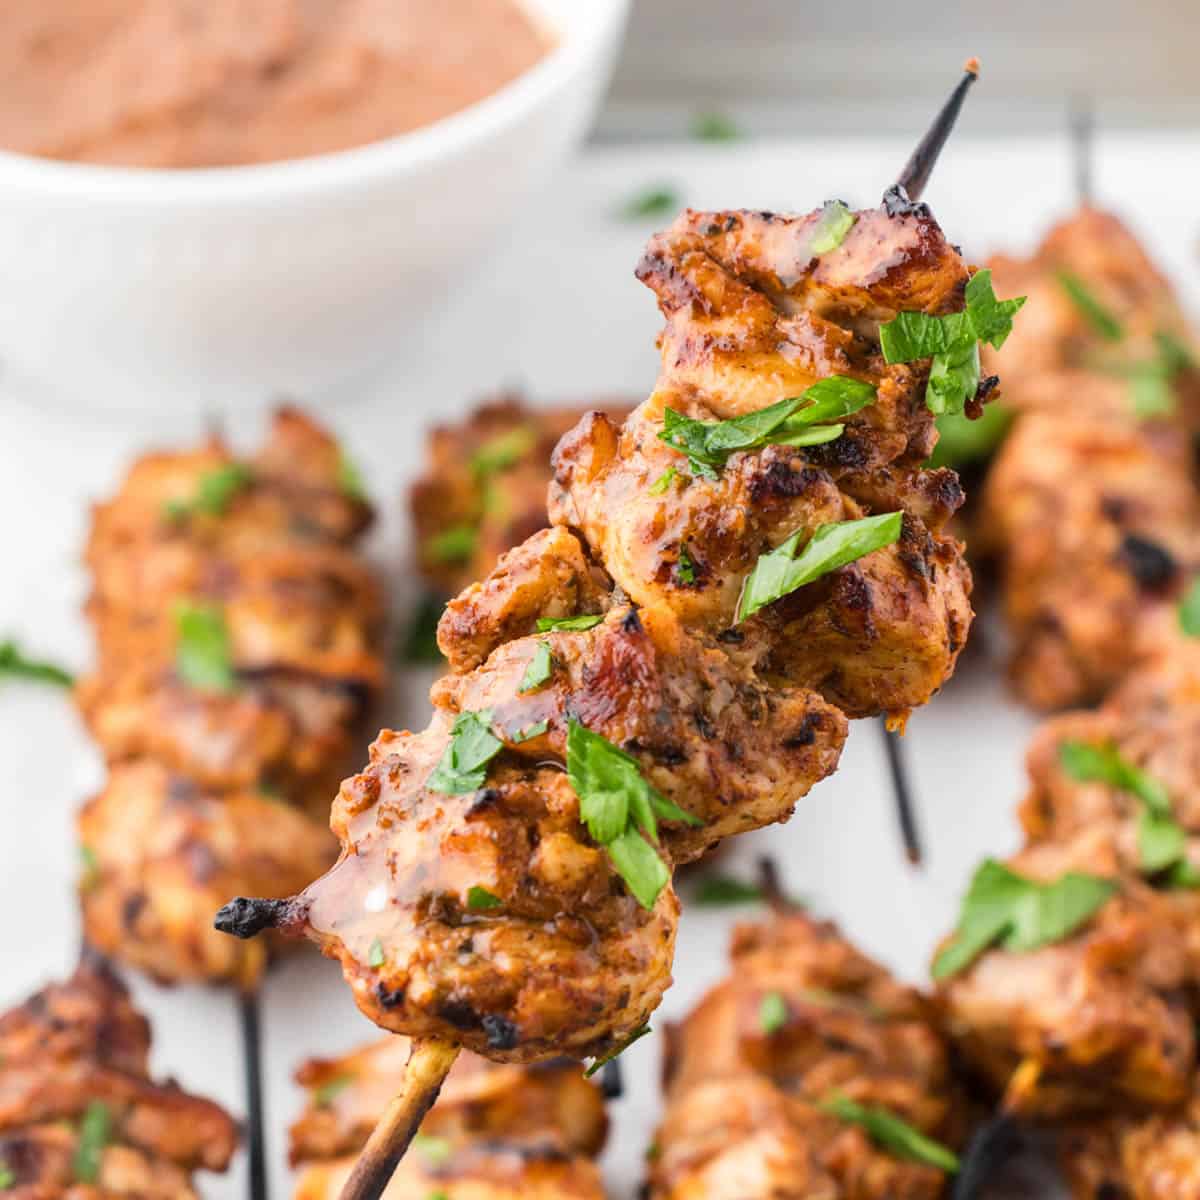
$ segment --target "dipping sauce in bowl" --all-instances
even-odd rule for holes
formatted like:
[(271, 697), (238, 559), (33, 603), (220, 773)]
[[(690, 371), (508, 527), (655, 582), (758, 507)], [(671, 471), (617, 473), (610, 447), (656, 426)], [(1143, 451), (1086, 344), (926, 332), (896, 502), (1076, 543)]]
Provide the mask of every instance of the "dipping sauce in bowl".
[(150, 167), (201, 167), (271, 162), (347, 149), (417, 129), (484, 99), (536, 64), (553, 46), (518, 0), (36, 0), (0, 4), (0, 148), (25, 154), (81, 162)]

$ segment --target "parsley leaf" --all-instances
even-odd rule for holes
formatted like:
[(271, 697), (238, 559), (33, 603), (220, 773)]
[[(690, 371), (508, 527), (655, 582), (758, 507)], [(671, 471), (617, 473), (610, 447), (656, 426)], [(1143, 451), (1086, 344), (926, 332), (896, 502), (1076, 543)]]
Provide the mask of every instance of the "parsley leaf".
[(222, 609), (216, 605), (182, 601), (176, 604), (174, 613), (177, 633), (176, 670), (180, 679), (187, 685), (204, 691), (230, 693), (237, 687), (230, 636)]
[(680, 543), (676, 567), (676, 575), (679, 582), (685, 585), (694, 585), (696, 580), (695, 565), (684, 543)]
[(531, 426), (526, 425), (513, 428), (488, 440), (477, 449), (470, 459), (470, 469), (477, 479), (485, 479), (490, 476), (507, 470), (518, 463), (533, 449), (537, 442), (537, 431)]
[(660, 495), (664, 494), (678, 474), (677, 470), (674, 466), (670, 466), (652, 483), (648, 489), (649, 494), (654, 495)]
[(1190, 637), (1200, 637), (1200, 575), (1192, 583), (1178, 604), (1177, 613), (1180, 627), (1185, 634)]
[(1114, 342), (1120, 341), (1124, 336), (1124, 330), (1119, 320), (1094, 294), (1078, 276), (1067, 270), (1063, 269), (1057, 272), (1057, 281), (1072, 303), (1098, 336), (1107, 341)]
[(992, 286), (990, 269), (983, 269), (972, 275), (965, 289), (965, 310), (937, 317), (921, 312), (902, 312), (880, 328), (880, 341), (885, 361), (891, 364), (932, 358), (925, 405), (936, 415), (962, 412), (966, 403), (978, 390), (980, 379), (979, 342), (986, 342), (999, 349), (1010, 334), (1014, 317), (1025, 302), (1025, 296), (1002, 301), (996, 297)]
[(411, 1143), (412, 1149), (420, 1153), (430, 1166), (443, 1166), (449, 1162), (452, 1151), (452, 1146), (450, 1140), (444, 1137), (429, 1135), (418, 1133), (413, 1138)]
[(933, 468), (944, 466), (959, 468), (970, 463), (988, 459), (1006, 435), (1013, 419), (1013, 412), (1000, 402), (994, 400), (984, 406), (982, 413), (977, 419), (970, 419), (963, 413), (945, 412), (936, 418), (938, 441), (934, 451), (924, 465)]
[(550, 724), (546, 718), (514, 733), (508, 734), (508, 740), (516, 745), (545, 734)]
[(821, 425), (817, 423), (847, 417), (874, 402), (876, 390), (872, 384), (836, 374), (811, 385), (800, 397), (792, 397), (739, 417), (720, 421), (699, 421), (669, 408), (665, 409), (660, 439), (687, 457), (692, 473), (711, 479), (717, 478), (717, 471), (733, 453), (758, 449), (771, 444), (798, 446), (818, 444), (836, 439), (845, 430), (843, 425)]
[(815, 226), (809, 242), (809, 253), (818, 256), (833, 250), (840, 246), (858, 218), (842, 201), (833, 200), (825, 202), (822, 213)]
[(549, 643), (545, 641), (539, 641), (525, 671), (518, 689), (518, 694), (523, 694), (536, 690), (552, 676), (554, 668), (554, 662)]
[(595, 1059), (584, 1073), (585, 1078), (590, 1078), (608, 1063), (615, 1059), (637, 1041), (651, 1033), (651, 1026), (647, 1023), (636, 1030), (623, 1042), (613, 1049)]
[(337, 467), (337, 482), (340, 489), (345, 496), (362, 504), (368, 501), (364, 480), (360, 469), (355, 462), (343, 449), (339, 448)]
[(787, 1004), (782, 994), (775, 990), (764, 995), (759, 1008), (759, 1026), (764, 1034), (771, 1036), (783, 1028), (787, 1023), (789, 1014)]
[(828, 573), (898, 540), (902, 529), (903, 512), (894, 512), (848, 521), (824, 524), (817, 528), (800, 554), (796, 554), (802, 530), (796, 531), (777, 548), (760, 556), (745, 583), (739, 601), (737, 619), (740, 623), (765, 606)]
[(954, 938), (937, 954), (932, 967), (933, 979), (941, 981), (963, 970), (994, 943), (1014, 952), (1030, 951), (1065, 938), (1082, 926), (1112, 895), (1116, 887), (1110, 880), (1070, 871), (1051, 883), (1042, 883), (1022, 877), (994, 859), (986, 859), (976, 871), (962, 905)]
[(501, 898), (480, 885), (473, 885), (468, 889), (467, 906), (471, 911), (487, 911), (502, 906), (503, 902)]
[(617, 870), (641, 905), (650, 910), (671, 876), (654, 848), (658, 843), (657, 819), (676, 820), (696, 827), (703, 823), (665, 798), (645, 780), (635, 759), (573, 718), (568, 723), (567, 754), (568, 778), (580, 801), (580, 816), (593, 840), (606, 848)]
[(80, 1125), (79, 1138), (72, 1160), (73, 1170), (76, 1180), (83, 1183), (96, 1183), (99, 1177), (103, 1150), (109, 1142), (112, 1122), (110, 1112), (106, 1104), (101, 1101), (92, 1101), (85, 1111)]
[(542, 633), (556, 631), (587, 631), (604, 621), (604, 614), (586, 614), (578, 616), (563, 618), (538, 618), (537, 623), (537, 632)]
[(170, 520), (179, 521), (196, 514), (219, 516), (225, 512), (233, 498), (253, 481), (253, 472), (243, 463), (231, 462), (206, 472), (198, 478), (193, 498), (187, 501), (177, 500), (168, 501), (164, 507), (165, 514)]
[(620, 208), (618, 214), (623, 220), (632, 221), (667, 215), (682, 207), (680, 197), (674, 189), (668, 186), (655, 186), (646, 189), (630, 197)]
[(741, 135), (736, 123), (727, 115), (717, 112), (697, 114), (692, 123), (692, 136), (698, 140), (714, 142), (728, 142), (738, 140)]
[(367, 965), (373, 968), (378, 968), (383, 966), (386, 958), (384, 948), (380, 937), (375, 937), (368, 948)]
[(451, 527), (427, 539), (425, 546), (426, 552), (433, 561), (441, 563), (465, 562), (475, 553), (479, 533), (472, 525), (463, 524)]
[(449, 742), (439, 762), (427, 780), (426, 786), (429, 790), (448, 795), (466, 794), (477, 790), (485, 784), (488, 763), (503, 749), (503, 741), (492, 732), (492, 709), (484, 709), (460, 713), (454, 721)]
[(0, 641), (0, 678), (8, 677), (48, 683), (69, 688), (74, 682), (73, 674), (46, 660), (40, 660), (29, 657), (11, 640)]
[(692, 901), (696, 906), (713, 907), (759, 902), (764, 898), (761, 887), (743, 882), (735, 878), (714, 873), (710, 873), (701, 879), (692, 897)]
[(92, 847), (81, 843), (79, 847), (80, 875), (78, 886), (81, 892), (87, 892), (93, 889), (99, 881), (99, 864), (98, 857)]
[(437, 630), (444, 607), (444, 603), (433, 595), (425, 595), (417, 605), (400, 648), (399, 656), (401, 661), (408, 664), (440, 664), (444, 660), (437, 641)]
[(8, 1190), (14, 1186), (16, 1182), (16, 1176), (12, 1169), (4, 1162), (0, 1160), (0, 1191)]
[(315, 1107), (320, 1108), (328, 1107), (334, 1099), (353, 1084), (355, 1077), (351, 1074), (343, 1074), (330, 1079), (316, 1087), (312, 1093), (312, 1101)]
[(841, 1094), (836, 1094), (821, 1102), (820, 1107), (829, 1114), (844, 1122), (861, 1126), (878, 1146), (897, 1157), (935, 1167), (950, 1173), (959, 1171), (959, 1159), (950, 1149), (930, 1138), (901, 1118), (884, 1108), (862, 1105)]

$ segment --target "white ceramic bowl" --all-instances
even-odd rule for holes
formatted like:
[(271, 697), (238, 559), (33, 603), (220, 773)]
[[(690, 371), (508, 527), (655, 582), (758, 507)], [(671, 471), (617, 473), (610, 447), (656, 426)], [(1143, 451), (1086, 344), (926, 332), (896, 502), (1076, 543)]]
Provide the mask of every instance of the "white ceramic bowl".
[(264, 403), (285, 392), (310, 398), (334, 393), (390, 356), (417, 351), (421, 324), (436, 314), (451, 288), (463, 285), (536, 187), (583, 136), (609, 81), (630, 0), (525, 0), (559, 36), (556, 48), (531, 70), (477, 105), (413, 133), (344, 152), (273, 164), (197, 170), (147, 170), (62, 163), (0, 152), (0, 355), (10, 386), (43, 389), (74, 404), (137, 407), (184, 404), (205, 408)]

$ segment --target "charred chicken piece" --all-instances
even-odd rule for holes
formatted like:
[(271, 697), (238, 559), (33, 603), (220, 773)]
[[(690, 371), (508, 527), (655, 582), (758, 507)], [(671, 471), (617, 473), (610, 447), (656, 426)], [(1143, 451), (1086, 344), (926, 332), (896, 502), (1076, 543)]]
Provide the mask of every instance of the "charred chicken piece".
[[(530, 1195), (555, 1200), (576, 1197), (602, 1200), (600, 1181), (592, 1160), (602, 1147), (608, 1126), (600, 1091), (585, 1079), (578, 1064), (552, 1061), (531, 1067), (493, 1064), (466, 1053), (457, 1059), (437, 1103), (422, 1122), (420, 1142), (385, 1195), (431, 1195), (438, 1191), (490, 1200)], [(297, 1198), (334, 1200), (354, 1161), (402, 1080), (410, 1049), (409, 1039), (395, 1035), (334, 1060), (312, 1060), (300, 1068), (296, 1078), (308, 1091), (308, 1106), (291, 1130), (291, 1162), (304, 1168), (297, 1186)]]
[(847, 943), (832, 926), (796, 913), (735, 929), (731, 972), (669, 1036), (665, 1078), (668, 1110), (658, 1136), (649, 1182), (652, 1200), (698, 1200), (727, 1197), (850, 1200), (939, 1197), (947, 1179), (937, 1167), (899, 1157), (873, 1142), (861, 1127), (844, 1123), (821, 1106), (838, 1095), (867, 1107), (882, 1108), (934, 1139), (957, 1145), (964, 1131), (962, 1098), (951, 1074), (949, 1057), (928, 1002)]
[(57, 1196), (141, 1200), (193, 1200), (192, 1174), (196, 1169), (224, 1170), (237, 1146), (235, 1122), (217, 1105), (185, 1093), (175, 1083), (155, 1084), (148, 1075), (149, 1025), (133, 1007), (124, 986), (98, 957), (89, 953), (69, 981), (49, 986), (0, 1018), (0, 1170), (8, 1194), (20, 1200)]
[[(641, 1027), (668, 985), (677, 905), (664, 868), (693, 859), (722, 837), (786, 818), (799, 798), (834, 768), (845, 734), (845, 714), (885, 711), (899, 718), (938, 689), (952, 668), (969, 623), (968, 577), (958, 545), (936, 530), (959, 500), (951, 473), (923, 482), (917, 469), (935, 439), (924, 397), (926, 367), (885, 368), (878, 349), (879, 322), (910, 308), (936, 315), (963, 308), (968, 271), (922, 206), (892, 205), (858, 214), (840, 246), (815, 256), (809, 248), (818, 216), (791, 218), (746, 213), (688, 214), (654, 243), (639, 273), (657, 289), (668, 322), (658, 391), (621, 428), (590, 414), (557, 450), (550, 511), (556, 527), (507, 554), (489, 578), (449, 606), (439, 640), (455, 672), (434, 686), (434, 721), (424, 733), (383, 733), (367, 770), (343, 786), (332, 819), (344, 851), (336, 867), (288, 903), (233, 901), (219, 916), (220, 927), (246, 937), (272, 926), (309, 935), (340, 961), (358, 1003), (377, 1024), (441, 1048), (454, 1044), (504, 1063), (601, 1054), (620, 1045)], [(853, 413), (841, 433), (854, 448), (843, 461), (837, 444), (734, 452), (713, 480), (651, 488), (669, 466), (686, 476), (688, 459), (660, 441), (665, 403), (723, 418), (781, 401), (832, 372), (879, 386), (873, 402)], [(737, 588), (758, 555), (833, 518), (904, 511), (899, 544), (837, 568), (739, 625), (734, 610)], [(638, 855), (661, 875), (637, 900), (621, 860), (563, 771), (573, 728), (607, 744), (605, 761), (658, 809), (657, 840), (642, 806), (629, 828)], [(433, 775), (459, 754), (458, 734), (483, 713), (488, 760), (458, 793)], [(746, 513), (748, 480), (764, 474), (781, 481), (761, 517)], [(574, 629), (538, 630), (538, 619), (563, 617), (572, 602), (599, 619)], [(680, 538), (686, 538), (693, 579), (680, 569)], [(472, 909), (476, 888), (491, 898)]]
[[(532, 408), (518, 395), (504, 395), (479, 405), (459, 423), (435, 426), (427, 438), (425, 472), (412, 487), (410, 497), (418, 564), (423, 577), (442, 595), (456, 595), (491, 572), (503, 554), (547, 526), (546, 495), (551, 476), (550, 457), (559, 439), (579, 422), (586, 410), (578, 407)], [(632, 407), (631, 403), (597, 404), (620, 420)]]
[(1021, 419), (1002, 448), (986, 482), (980, 523), (982, 547), (998, 559), (1005, 612), (1016, 645), (1009, 670), (1021, 697), (1037, 708), (1050, 709), (1098, 701), (1146, 654), (1144, 632), (1183, 589), (1200, 562), (1200, 494), (1196, 490), (1188, 441), (1178, 429), (1138, 426), (1129, 419), (1061, 413), (1035, 413)]

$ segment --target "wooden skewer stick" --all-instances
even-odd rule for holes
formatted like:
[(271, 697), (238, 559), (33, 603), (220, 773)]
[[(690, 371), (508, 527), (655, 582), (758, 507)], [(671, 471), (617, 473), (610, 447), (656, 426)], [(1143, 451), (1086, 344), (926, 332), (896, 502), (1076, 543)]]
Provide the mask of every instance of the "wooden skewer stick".
[(979, 76), (979, 61), (972, 56), (965, 64), (963, 76), (945, 103), (898, 177), (895, 187), (911, 202), (919, 200), (940, 154), (954, 126), (968, 90)]
[(340, 1200), (379, 1200), (428, 1111), (436, 1101), (443, 1083), (459, 1052), (459, 1045), (440, 1039), (414, 1039), (402, 1089), (391, 1102), (370, 1137), (341, 1193)]
[(265, 1125), (262, 1074), (261, 1025), (258, 987), (239, 988), (238, 998), (246, 1097), (246, 1106), (248, 1165), (248, 1200), (265, 1200), (269, 1196), (265, 1142)]
[(917, 867), (923, 863), (923, 851), (905, 750), (900, 732), (889, 728), (885, 718), (880, 718), (878, 723), (883, 741), (892, 783), (898, 823), (906, 857), (910, 865)]
[(1090, 102), (1080, 100), (1074, 105), (1070, 122), (1077, 201), (1080, 207), (1090, 206), (1093, 197), (1092, 146), (1094, 127), (1094, 116)]

